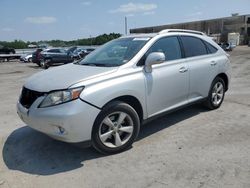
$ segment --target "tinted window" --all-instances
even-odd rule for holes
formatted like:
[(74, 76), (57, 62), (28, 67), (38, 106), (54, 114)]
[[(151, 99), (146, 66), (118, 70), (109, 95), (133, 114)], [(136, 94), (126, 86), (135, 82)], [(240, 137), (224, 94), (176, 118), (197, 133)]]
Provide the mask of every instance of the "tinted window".
[(66, 53), (66, 50), (62, 49), (60, 49), (59, 48), (58, 53)]
[(60, 53), (60, 50), (58, 49), (50, 49), (52, 50), (48, 50), (48, 52), (53, 53)]
[(218, 49), (209, 43), (205, 41), (204, 42), (206, 45), (209, 53), (212, 54), (217, 52), (218, 50)]
[(203, 55), (207, 54), (207, 50), (205, 44), (201, 41), (202, 40), (194, 37), (184, 36), (183, 36), (181, 37), (185, 53), (186, 58), (187, 57), (191, 57)]
[(165, 37), (167, 38), (162, 38), (157, 41), (149, 50), (147, 53), (147, 56), (149, 53), (156, 52), (163, 52), (165, 54), (166, 60), (174, 60), (182, 58), (181, 51), (178, 39), (177, 37)]

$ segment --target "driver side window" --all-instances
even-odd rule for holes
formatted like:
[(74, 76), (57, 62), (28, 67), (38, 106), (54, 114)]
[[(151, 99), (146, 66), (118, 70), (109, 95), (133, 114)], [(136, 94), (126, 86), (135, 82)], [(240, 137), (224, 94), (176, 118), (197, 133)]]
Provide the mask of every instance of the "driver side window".
[(166, 61), (181, 59), (182, 57), (181, 50), (178, 38), (174, 36), (175, 37), (168, 37), (162, 38), (155, 42), (145, 54), (141, 59), (138, 64), (139, 65), (144, 65), (145, 63), (146, 58), (150, 53), (155, 52), (161, 52), (165, 54)]

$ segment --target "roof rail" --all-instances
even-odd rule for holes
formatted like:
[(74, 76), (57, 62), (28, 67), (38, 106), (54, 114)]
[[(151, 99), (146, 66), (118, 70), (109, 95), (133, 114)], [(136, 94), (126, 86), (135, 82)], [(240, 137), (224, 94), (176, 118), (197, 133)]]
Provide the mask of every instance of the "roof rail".
[(207, 35), (204, 33), (199, 31), (191, 30), (176, 29), (165, 29), (161, 31), (157, 34), (161, 34), (173, 32), (179, 32), (188, 33), (202, 35)]

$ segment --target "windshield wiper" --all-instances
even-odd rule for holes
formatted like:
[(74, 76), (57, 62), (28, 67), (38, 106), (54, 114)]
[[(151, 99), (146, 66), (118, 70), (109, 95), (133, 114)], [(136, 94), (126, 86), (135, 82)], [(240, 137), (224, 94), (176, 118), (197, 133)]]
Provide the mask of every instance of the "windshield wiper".
[(111, 67), (115, 65), (106, 64), (98, 63), (84, 63), (80, 65), (92, 66), (105, 67)]

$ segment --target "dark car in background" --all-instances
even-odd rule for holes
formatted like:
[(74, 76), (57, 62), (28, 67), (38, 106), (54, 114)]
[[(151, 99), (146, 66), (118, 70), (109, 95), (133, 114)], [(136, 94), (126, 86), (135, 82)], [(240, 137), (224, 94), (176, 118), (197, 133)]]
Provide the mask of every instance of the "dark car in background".
[(0, 54), (15, 54), (15, 52), (16, 54), (15, 49), (7, 47), (0, 45)]
[(40, 66), (46, 69), (53, 65), (58, 64), (63, 64), (70, 63), (74, 61), (73, 56), (73, 52), (75, 51), (76, 47), (72, 47), (68, 49), (67, 50), (62, 48), (57, 48), (47, 49), (43, 51), (39, 54), (41, 55), (40, 62)]
[(40, 48), (36, 49), (32, 54), (32, 62), (38, 64), (36, 65), (41, 66), (40, 64), (41, 58), (41, 52), (44, 50)]

